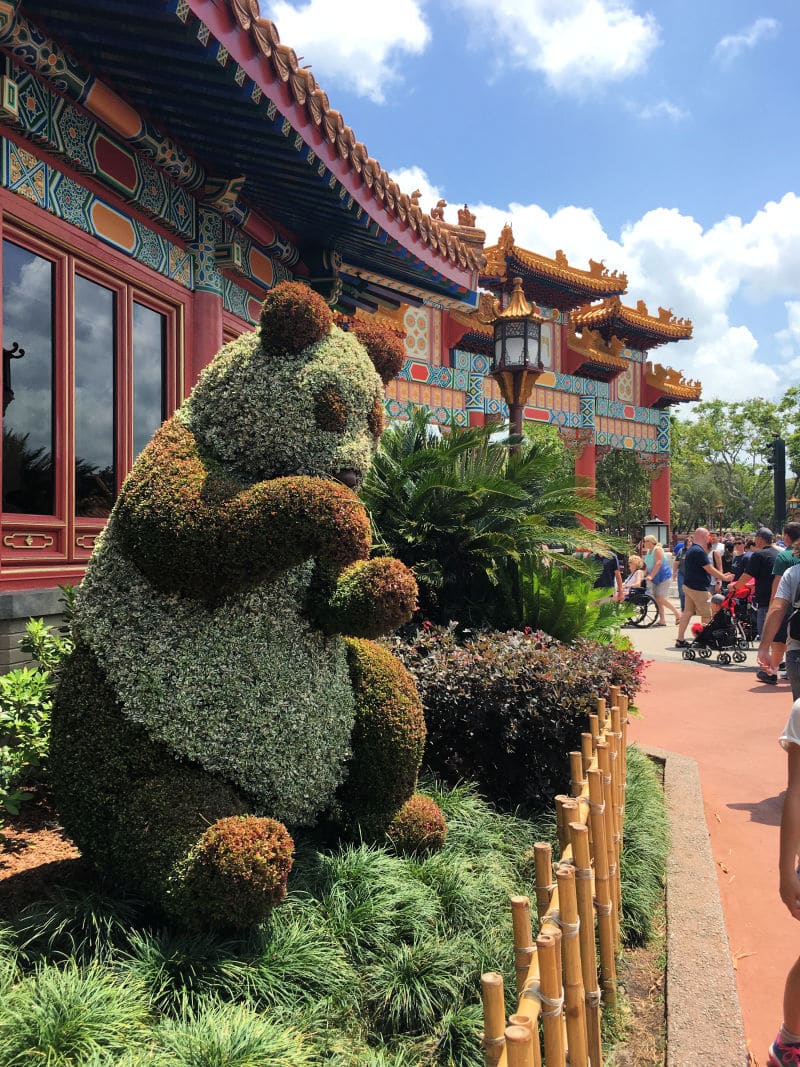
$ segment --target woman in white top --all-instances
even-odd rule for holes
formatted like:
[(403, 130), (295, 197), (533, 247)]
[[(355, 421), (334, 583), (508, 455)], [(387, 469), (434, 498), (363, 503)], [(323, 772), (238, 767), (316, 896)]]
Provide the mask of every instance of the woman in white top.
[(628, 559), (629, 575), (623, 580), (623, 599), (632, 589), (641, 588), (645, 579), (645, 566), (644, 561), (641, 556), (632, 553)]

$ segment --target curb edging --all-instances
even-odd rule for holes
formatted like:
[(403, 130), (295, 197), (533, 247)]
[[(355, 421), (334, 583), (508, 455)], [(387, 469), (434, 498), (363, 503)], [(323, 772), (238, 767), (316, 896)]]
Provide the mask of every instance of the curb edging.
[(691, 1067), (708, 1057), (724, 1067), (747, 1067), (749, 1060), (731, 952), (704, 812), (698, 765), (692, 758), (650, 746), (637, 746), (649, 757), (663, 764), (665, 797), (669, 819), (671, 842), (667, 865), (666, 918), (666, 1019), (667, 1067)]

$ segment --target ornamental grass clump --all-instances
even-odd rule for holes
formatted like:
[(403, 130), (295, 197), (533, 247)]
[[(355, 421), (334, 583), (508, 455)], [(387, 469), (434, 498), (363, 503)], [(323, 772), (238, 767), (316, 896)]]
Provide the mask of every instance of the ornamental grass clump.
[(626, 807), (623, 848), (621, 855), (620, 870), (624, 906), (621, 927), (624, 942), (629, 945), (644, 945), (652, 936), (654, 919), (662, 902), (666, 877), (666, 864), (669, 847), (669, 826), (663, 790), (656, 765), (647, 756), (634, 746), (628, 748)]
[(113, 1055), (123, 1053), (143, 1039), (148, 1018), (148, 1006), (144, 989), (135, 981), (123, 979), (96, 961), (83, 970), (71, 961), (59, 967), (41, 965), (31, 974), (14, 984), (0, 1000), (0, 1063), (22, 1067), (46, 1064), (50, 1067), (69, 1067), (90, 1062), (93, 1057), (109, 1057), (105, 1062), (113, 1062)]
[(401, 855), (428, 854), (440, 851), (444, 845), (447, 833), (447, 823), (440, 809), (433, 800), (420, 794), (415, 794), (403, 806), (391, 822), (387, 831), (387, 836), (395, 850)]

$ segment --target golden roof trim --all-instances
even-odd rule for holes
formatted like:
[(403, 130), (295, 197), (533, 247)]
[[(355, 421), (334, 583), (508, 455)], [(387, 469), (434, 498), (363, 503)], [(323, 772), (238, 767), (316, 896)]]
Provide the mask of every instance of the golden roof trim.
[(224, 0), (242, 31), (249, 34), (256, 51), (269, 62), (276, 76), (287, 86), (295, 103), (305, 109), (311, 123), (358, 177), (389, 214), (408, 227), (434, 252), (464, 270), (481, 270), (484, 259), (480, 252), (468, 246), (439, 222), (423, 212), (414, 198), (402, 192), (397, 184), (356, 138), (351, 128), (346, 125), (340, 113), (331, 108), (327, 94), (320, 88), (310, 70), (301, 66), (293, 49), (281, 44), (277, 29), (272, 21), (260, 17), (258, 0)]
[(666, 395), (673, 396), (682, 400), (700, 400), (702, 386), (699, 380), (686, 379), (681, 371), (679, 370), (648, 361), (645, 367), (645, 380), (647, 384)]
[(599, 326), (617, 318), (628, 324), (672, 340), (688, 339), (692, 337), (693, 325), (690, 320), (676, 317), (671, 309), (659, 307), (657, 316), (650, 315), (645, 301), (639, 300), (635, 308), (623, 304), (618, 296), (612, 296), (596, 304), (587, 304), (572, 312), (570, 321), (579, 326)]
[(522, 264), (529, 268), (557, 281), (570, 282), (601, 293), (607, 293), (611, 290), (621, 293), (627, 289), (627, 276), (622, 272), (608, 270), (603, 261), (589, 260), (589, 270), (571, 266), (564, 252), (558, 249), (552, 258), (516, 246), (511, 225), (507, 223), (503, 228), (497, 244), (483, 250), (487, 261), (482, 271), (486, 276), (506, 278), (507, 274), (506, 256), (512, 255)]
[(609, 344), (606, 344), (599, 332), (586, 328), (578, 335), (574, 326), (571, 322), (568, 327), (567, 340), (568, 347), (577, 353), (585, 355), (588, 359), (597, 364), (618, 371), (626, 370), (630, 362), (621, 354), (624, 347), (623, 342), (615, 336), (611, 337)]
[(449, 313), (452, 319), (460, 325), (465, 326), (469, 332), (475, 333), (485, 336), (489, 339), (493, 339), (493, 327), (488, 323), (479, 317), (478, 309), (470, 312), (465, 312), (450, 308)]

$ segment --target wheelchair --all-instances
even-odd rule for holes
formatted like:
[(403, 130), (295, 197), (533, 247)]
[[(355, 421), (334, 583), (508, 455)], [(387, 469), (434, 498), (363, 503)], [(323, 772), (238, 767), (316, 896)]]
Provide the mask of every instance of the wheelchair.
[(635, 612), (625, 625), (643, 628), (652, 626), (657, 622), (659, 615), (658, 606), (654, 598), (649, 594), (645, 588), (634, 588), (628, 592), (625, 598), (625, 603), (632, 605)]

